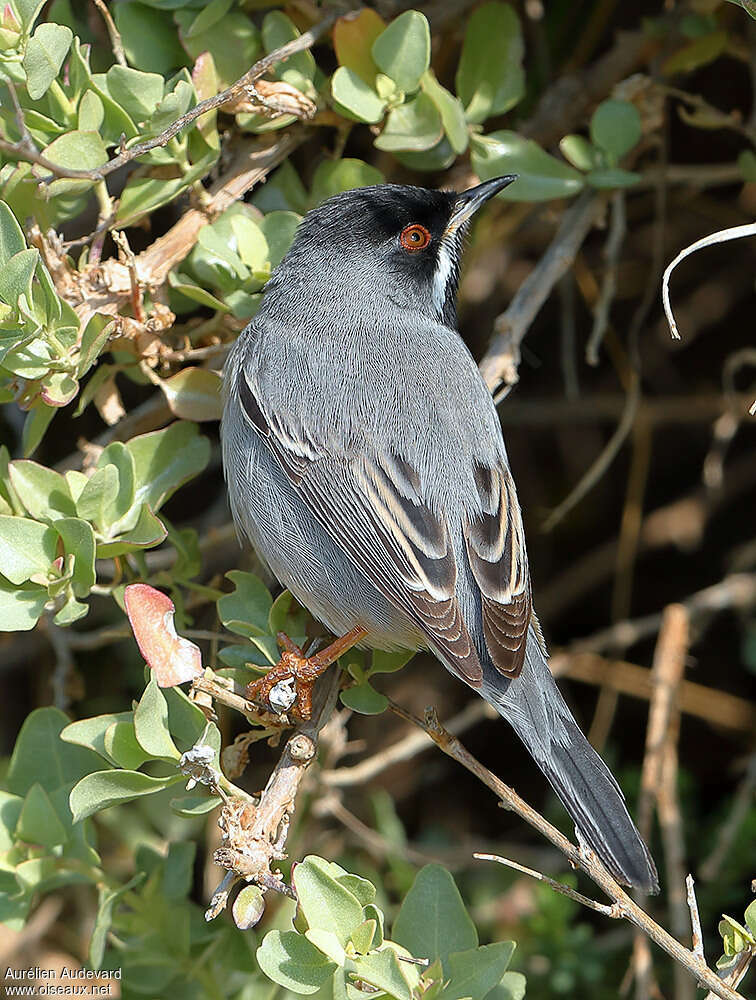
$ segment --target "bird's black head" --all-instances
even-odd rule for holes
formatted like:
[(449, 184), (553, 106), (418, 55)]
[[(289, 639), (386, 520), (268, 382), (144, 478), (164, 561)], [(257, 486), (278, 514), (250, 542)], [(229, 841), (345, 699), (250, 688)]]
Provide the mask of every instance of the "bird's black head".
[(299, 228), (294, 242), (271, 284), (280, 288), (318, 289), (321, 299), (373, 303), (378, 309), (387, 299), (402, 308), (420, 310), (434, 320), (456, 325), (456, 297), (464, 235), (474, 211), (516, 178), (509, 176), (487, 181), (461, 194), (389, 184), (353, 189), (334, 196), (306, 215)]

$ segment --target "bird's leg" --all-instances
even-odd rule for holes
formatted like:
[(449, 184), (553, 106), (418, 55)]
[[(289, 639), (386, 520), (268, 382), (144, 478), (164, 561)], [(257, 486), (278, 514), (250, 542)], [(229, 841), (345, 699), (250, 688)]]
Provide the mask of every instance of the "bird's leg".
[(330, 665), (367, 635), (367, 630), (359, 625), (310, 658), (283, 633), (278, 633), (277, 639), (282, 651), (279, 662), (268, 670), (265, 676), (249, 684), (246, 691), (247, 698), (268, 710), (281, 714), (282, 709), (278, 698), (271, 704), (271, 694), (276, 686), (292, 682), (294, 699), (290, 707), (291, 716), (301, 721), (308, 721), (312, 715), (312, 692), (316, 680)]

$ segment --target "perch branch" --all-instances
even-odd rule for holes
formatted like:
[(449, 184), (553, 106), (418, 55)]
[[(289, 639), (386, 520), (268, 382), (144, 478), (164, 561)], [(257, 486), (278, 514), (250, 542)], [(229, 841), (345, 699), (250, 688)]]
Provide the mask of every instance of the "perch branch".
[(571, 865), (584, 871), (612, 901), (617, 917), (626, 919), (641, 930), (676, 961), (687, 969), (691, 976), (722, 1000), (746, 1000), (717, 976), (695, 953), (681, 944), (634, 902), (593, 854), (580, 849), (467, 751), (460, 741), (441, 726), (433, 710), (428, 710), (422, 720), (395, 703), (390, 702), (391, 710), (402, 718), (424, 730), (443, 752), (462, 765), (498, 796), (504, 808), (512, 810), (555, 845), (567, 858)]
[[(286, 840), (291, 819), (295, 810), (297, 794), (305, 772), (317, 755), (319, 734), (329, 719), (336, 705), (341, 678), (340, 670), (332, 669), (315, 689), (312, 718), (299, 726), (288, 740), (282, 754), (256, 804), (252, 806), (237, 799), (224, 807), (219, 822), (223, 835), (223, 844), (214, 854), (214, 861), (229, 872), (261, 887), (292, 895), (292, 890), (284, 883), (280, 873), (271, 869), (273, 862), (284, 858)], [(218, 907), (212, 907), (208, 914), (208, 920), (217, 915)]]

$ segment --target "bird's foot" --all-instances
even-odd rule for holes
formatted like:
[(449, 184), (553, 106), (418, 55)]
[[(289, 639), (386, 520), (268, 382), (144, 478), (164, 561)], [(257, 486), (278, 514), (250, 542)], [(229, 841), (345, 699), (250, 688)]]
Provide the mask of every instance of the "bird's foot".
[(247, 698), (269, 711), (279, 714), (289, 712), (293, 718), (299, 721), (308, 721), (312, 716), (312, 694), (315, 682), (322, 673), (342, 655), (364, 638), (368, 631), (358, 626), (309, 658), (285, 633), (278, 633), (277, 640), (282, 651), (279, 662), (268, 670), (265, 676), (249, 684), (246, 690)]

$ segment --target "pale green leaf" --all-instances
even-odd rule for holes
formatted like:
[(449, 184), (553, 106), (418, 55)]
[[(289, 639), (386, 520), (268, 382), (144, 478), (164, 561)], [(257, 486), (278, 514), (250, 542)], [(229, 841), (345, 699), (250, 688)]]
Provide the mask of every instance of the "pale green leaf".
[(11, 583), (20, 584), (30, 579), (36, 573), (47, 573), (56, 556), (57, 532), (49, 526), (26, 518), (0, 515), (0, 571)]
[(465, 115), (470, 122), (479, 123), (492, 116), (504, 113), (520, 101), (525, 92), (525, 78), (522, 64), (524, 52), (522, 33), (518, 17), (512, 6), (506, 3), (492, 2), (477, 8), (469, 17), (456, 79), (457, 94), (465, 107)]
[(134, 712), (134, 728), (137, 741), (144, 751), (154, 757), (178, 761), (180, 755), (170, 735), (168, 725), (168, 709), (166, 700), (158, 685), (154, 672)]
[(497, 197), (512, 201), (539, 201), (573, 196), (583, 189), (585, 183), (582, 175), (570, 166), (549, 155), (535, 141), (526, 139), (511, 131), (501, 130), (486, 136), (473, 136), (471, 140), (471, 159), (474, 170), (482, 181), (508, 174), (518, 174), (518, 179), (502, 191)]
[(327, 958), (324, 954), (302, 935), (294, 931), (285, 931), (273, 930), (266, 935), (256, 953), (256, 957), (261, 970), (274, 982), (298, 994), (315, 994), (330, 979), (337, 966)]
[(386, 108), (386, 103), (357, 73), (345, 66), (340, 66), (333, 75), (331, 82), (331, 94), (339, 109), (344, 109), (359, 120), (368, 123), (376, 123), (382, 119)]
[(27, 90), (30, 98), (35, 101), (42, 98), (58, 75), (70, 47), (73, 36), (71, 29), (67, 26), (55, 23), (43, 23), (37, 28), (27, 44), (23, 59), (23, 64), (27, 79)]
[(69, 802), (74, 822), (79, 822), (99, 811), (115, 804), (131, 801), (139, 797), (156, 793), (183, 779), (183, 774), (166, 778), (157, 778), (135, 771), (119, 770), (95, 771), (87, 775), (78, 782), (71, 791)]
[(474, 925), (465, 907), (457, 887), (450, 873), (439, 865), (431, 864), (421, 869), (403, 902), (394, 924), (392, 936), (393, 940), (407, 948), (413, 956), (431, 960), (441, 959), (447, 976), (452, 972), (449, 957), (452, 952), (464, 951), (478, 946), (478, 936)]
[(422, 76), (428, 68), (430, 61), (430, 29), (425, 15), (415, 10), (408, 10), (395, 19), (376, 39), (372, 46), (372, 56), (377, 66), (396, 83), (402, 91), (411, 92), (417, 89)]

